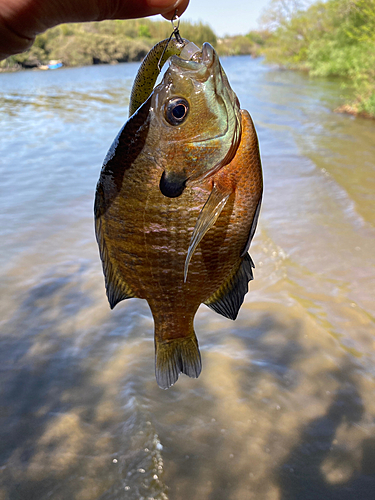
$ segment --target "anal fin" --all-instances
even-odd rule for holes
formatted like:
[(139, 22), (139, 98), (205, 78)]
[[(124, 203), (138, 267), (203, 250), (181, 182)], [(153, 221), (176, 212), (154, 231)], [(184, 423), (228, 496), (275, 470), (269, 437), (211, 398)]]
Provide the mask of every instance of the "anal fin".
[(253, 279), (253, 275), (252, 268), (255, 267), (249, 254), (246, 253), (237, 272), (232, 275), (205, 303), (205, 304), (216, 312), (230, 319), (235, 320), (238, 314), (240, 308), (244, 300), (244, 296), (248, 291), (248, 282)]
[(198, 378), (201, 372), (201, 358), (197, 339), (194, 332), (192, 336), (165, 341), (164, 342), (156, 341), (155, 364), (155, 373), (157, 382), (160, 388), (167, 389), (173, 385), (178, 379), (181, 372), (192, 378)]

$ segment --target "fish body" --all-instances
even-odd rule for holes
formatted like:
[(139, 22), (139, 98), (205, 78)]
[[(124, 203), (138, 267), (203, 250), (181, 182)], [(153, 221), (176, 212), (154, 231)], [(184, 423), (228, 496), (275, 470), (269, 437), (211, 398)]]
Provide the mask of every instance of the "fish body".
[(106, 157), (97, 186), (95, 205), (96, 234), (104, 271), (107, 294), (111, 307), (128, 297), (147, 299), (155, 321), (156, 378), (160, 387), (167, 388), (174, 384), (181, 372), (197, 378), (201, 370), (201, 360), (193, 323), (197, 309), (202, 302), (228, 318), (235, 319), (251, 280), (253, 263), (247, 252), (256, 227), (262, 196), (262, 174), (257, 137), (249, 112), (240, 109), (238, 100), (230, 86), (214, 50), (209, 44), (204, 44), (201, 54), (193, 61), (185, 61), (173, 55), (162, 82), (130, 118), (118, 135)]

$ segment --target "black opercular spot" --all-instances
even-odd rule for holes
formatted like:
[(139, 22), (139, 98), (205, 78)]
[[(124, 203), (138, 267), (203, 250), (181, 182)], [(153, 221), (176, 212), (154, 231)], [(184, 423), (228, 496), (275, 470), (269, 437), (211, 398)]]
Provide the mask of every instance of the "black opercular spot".
[(172, 125), (180, 125), (186, 118), (188, 114), (189, 110), (189, 103), (185, 99), (181, 98), (172, 98), (168, 103), (166, 107), (165, 113), (165, 117), (168, 123)]
[(185, 188), (186, 183), (186, 179), (177, 177), (172, 175), (168, 178), (165, 172), (163, 172), (160, 182), (160, 190), (163, 195), (167, 197), (173, 198), (177, 197), (181, 195)]

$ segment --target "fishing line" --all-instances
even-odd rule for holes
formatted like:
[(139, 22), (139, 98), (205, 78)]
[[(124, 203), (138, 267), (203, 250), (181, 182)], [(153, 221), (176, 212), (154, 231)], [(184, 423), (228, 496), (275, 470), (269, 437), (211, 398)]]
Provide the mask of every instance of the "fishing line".
[[(161, 72), (161, 68), (160, 63), (173, 36), (175, 36), (176, 39), (179, 44), (183, 45), (184, 43), (183, 39), (181, 37), (179, 31), (180, 22), (180, 18), (177, 14), (177, 10), (176, 8), (173, 18), (172, 17), (171, 22), (173, 29), (173, 30), (170, 36), (167, 41), (162, 53), (160, 57), (157, 65), (158, 67), (159, 73)], [(176, 25), (173, 23), (177, 23)]]

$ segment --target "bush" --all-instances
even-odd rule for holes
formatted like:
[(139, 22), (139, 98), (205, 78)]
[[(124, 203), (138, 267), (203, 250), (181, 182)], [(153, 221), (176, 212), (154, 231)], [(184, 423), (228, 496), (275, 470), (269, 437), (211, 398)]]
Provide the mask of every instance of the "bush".
[[(353, 87), (356, 95), (356, 101), (351, 107), (373, 115), (373, 97), (375, 89), (375, 0), (329, 0), (325, 2), (318, 2), (310, 6), (307, 10), (295, 9), (289, 18), (273, 25), (265, 51), (267, 60), (279, 63), (292, 68), (307, 69), (312, 76), (338, 76), (346, 78), (348, 83)], [(288, 0), (273, 0), (273, 8), (277, 3), (288, 5)]]
[[(171, 23), (166, 21), (152, 21), (148, 19), (134, 20), (121, 20), (85, 23), (68, 24), (55, 27), (42, 34), (37, 36), (33, 47), (26, 52), (11, 57), (0, 63), (0, 68), (10, 69), (21, 67), (33, 67), (47, 63), (52, 59), (60, 60), (67, 66), (78, 66), (96, 63), (124, 62), (141, 60), (155, 43), (170, 36), (172, 29)], [(200, 46), (206, 41), (214, 45), (217, 41), (215, 33), (209, 26), (200, 22), (196, 23), (182, 22), (180, 27), (181, 35)]]

